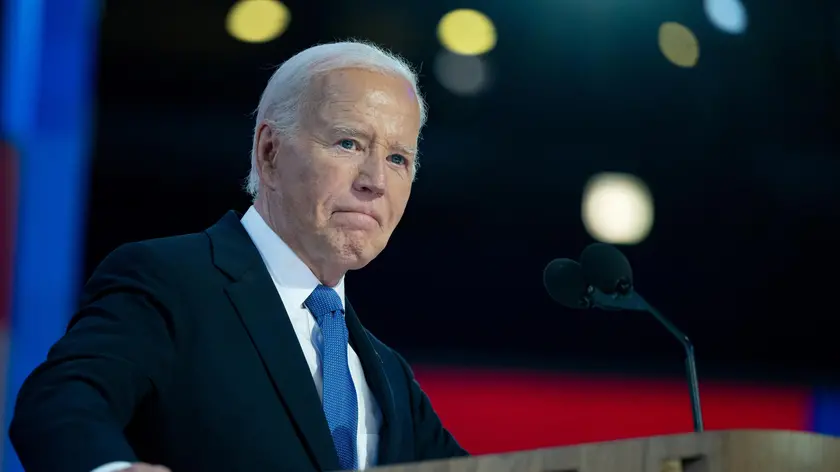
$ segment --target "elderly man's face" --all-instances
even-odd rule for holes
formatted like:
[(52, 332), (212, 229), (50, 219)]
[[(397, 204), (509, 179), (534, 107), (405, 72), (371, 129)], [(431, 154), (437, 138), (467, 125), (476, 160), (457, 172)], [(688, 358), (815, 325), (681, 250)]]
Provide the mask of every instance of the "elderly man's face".
[[(363, 267), (383, 250), (404, 212), (411, 190), (420, 123), (420, 115), (417, 99), (410, 86), (404, 79), (356, 69), (347, 69), (329, 73), (311, 86), (308, 97), (311, 107), (303, 112), (300, 132), (291, 137), (281, 136), (264, 127), (260, 133), (259, 151), (268, 155), (259, 159), (268, 163), (260, 166), (262, 192), (267, 192), (270, 223), (310, 266), (338, 265), (347, 270)], [(271, 137), (271, 144), (262, 142)]]

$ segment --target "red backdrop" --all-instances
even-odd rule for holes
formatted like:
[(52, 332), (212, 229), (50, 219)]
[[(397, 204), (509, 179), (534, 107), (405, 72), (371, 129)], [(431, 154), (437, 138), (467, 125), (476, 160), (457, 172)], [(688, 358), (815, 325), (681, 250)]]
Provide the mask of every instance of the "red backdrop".
[(11, 285), (13, 254), (12, 256), (13, 240), (16, 226), (15, 217), (17, 209), (17, 163), (16, 156), (12, 148), (4, 143), (0, 143), (0, 327), (5, 327), (8, 320), (11, 307)]
[[(648, 380), (522, 372), (416, 367), (414, 373), (445, 425), (466, 449), (475, 454), (500, 452), (646, 436), (687, 432), (693, 428), (686, 384), (681, 380)], [(726, 383), (701, 383), (701, 395), (706, 429), (761, 429), (806, 430), (810, 427), (811, 393), (810, 388)]]

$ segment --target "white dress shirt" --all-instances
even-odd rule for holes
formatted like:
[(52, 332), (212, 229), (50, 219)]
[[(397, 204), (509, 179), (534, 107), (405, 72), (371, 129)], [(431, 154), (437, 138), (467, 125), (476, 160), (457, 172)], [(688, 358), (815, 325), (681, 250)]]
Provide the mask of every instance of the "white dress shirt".
[[(254, 243), (264, 262), (279, 294), (294, 329), (313, 378), (317, 392), (323, 402), (323, 378), (320, 348), (323, 343), (320, 328), (312, 315), (304, 305), (306, 299), (320, 283), (311, 271), (269, 226), (268, 226), (253, 206), (244, 215), (241, 222)], [(368, 385), (358, 356), (348, 343), (348, 364), (357, 395), (359, 412), (358, 411), (357, 453), (359, 468), (364, 469), (376, 465), (381, 421), (381, 412)], [(112, 462), (97, 468), (91, 472), (115, 472), (128, 468), (131, 464), (124, 462)], [(345, 306), (344, 277), (334, 288)]]

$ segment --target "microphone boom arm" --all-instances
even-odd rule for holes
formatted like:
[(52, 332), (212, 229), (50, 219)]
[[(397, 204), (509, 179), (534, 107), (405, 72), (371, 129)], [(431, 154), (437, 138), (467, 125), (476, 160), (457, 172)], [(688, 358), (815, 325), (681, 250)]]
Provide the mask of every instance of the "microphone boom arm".
[(693, 344), (687, 336), (644, 299), (636, 291), (631, 289), (625, 293), (609, 295), (596, 288), (589, 286), (589, 293), (593, 306), (605, 310), (612, 310), (621, 309), (635, 311), (644, 311), (649, 313), (673, 335), (681, 344), (685, 351), (685, 366), (688, 383), (694, 427), (694, 431), (699, 433), (704, 431), (695, 358)]

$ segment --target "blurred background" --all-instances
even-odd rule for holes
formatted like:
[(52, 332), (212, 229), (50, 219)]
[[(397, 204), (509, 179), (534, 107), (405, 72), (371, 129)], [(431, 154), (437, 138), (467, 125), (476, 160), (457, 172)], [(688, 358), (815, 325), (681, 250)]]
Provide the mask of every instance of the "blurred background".
[[(348, 296), (371, 332), (406, 356), (444, 421), (468, 450), (484, 453), (692, 430), (681, 346), (649, 315), (634, 313), (567, 310), (551, 300), (542, 284), (542, 269), (555, 257), (576, 257), (589, 242), (602, 241), (619, 245), (633, 265), (638, 290), (694, 339), (707, 428), (780, 428), (840, 434), (836, 292), (840, 249), (840, 4), (832, 0), (529, 0), (511, 1), (260, 0), (5, 0), (3, 40), (0, 271), (0, 306), (9, 334), (6, 412), (20, 383), (62, 333), (81, 285), (106, 254), (125, 242), (204, 230), (231, 208), (243, 213), (251, 202), (241, 188), (249, 168), (254, 109), (273, 68), (296, 52), (319, 43), (351, 38), (373, 41), (405, 57), (418, 68), (431, 115), (421, 143), (421, 168), (405, 217), (385, 252), (366, 268), (348, 275)], [(4, 470), (19, 470), (7, 447)]]

